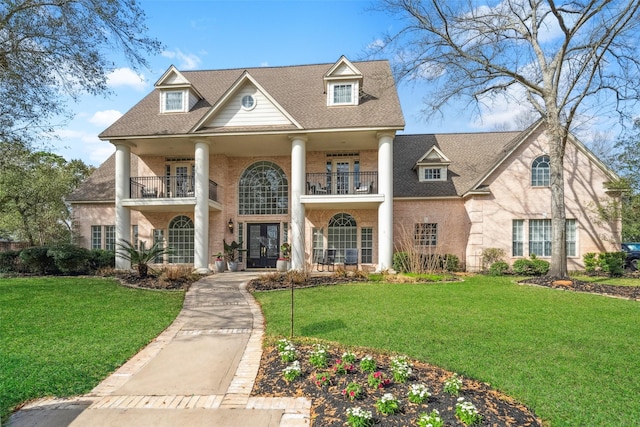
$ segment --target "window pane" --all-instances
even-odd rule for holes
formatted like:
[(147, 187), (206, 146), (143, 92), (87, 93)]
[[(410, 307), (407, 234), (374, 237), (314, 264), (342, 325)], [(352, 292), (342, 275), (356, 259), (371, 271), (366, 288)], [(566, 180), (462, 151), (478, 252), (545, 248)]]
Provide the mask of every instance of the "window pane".
[(513, 220), (512, 229), (512, 236), (513, 234), (512, 243), (512, 256), (524, 256), (524, 220)]
[(373, 228), (369, 227), (363, 227), (361, 230), (361, 263), (372, 263), (373, 241)]
[(414, 241), (417, 246), (437, 246), (437, 223), (415, 223)]
[(94, 249), (101, 249), (102, 247), (102, 226), (96, 225), (92, 226), (91, 227), (91, 248)]
[(312, 255), (312, 259), (314, 263), (318, 260), (321, 260), (323, 256), (324, 246), (324, 237), (322, 228), (313, 228), (313, 236), (312, 249), (313, 253)]
[(111, 251), (115, 251), (115, 225), (107, 225), (109, 226), (105, 226), (105, 249)]
[(182, 111), (182, 100), (183, 92), (167, 92), (165, 95), (165, 111)]
[(424, 179), (427, 180), (440, 180), (441, 178), (441, 169), (439, 168), (425, 168), (424, 171)]
[(343, 84), (341, 85), (334, 85), (334, 89), (333, 93), (334, 95), (333, 99), (333, 103), (336, 104), (352, 103), (352, 84)]
[(194, 225), (190, 218), (183, 216), (178, 216), (172, 220), (169, 226), (168, 244), (172, 251), (168, 258), (170, 263), (194, 263)]
[[(153, 232), (153, 240), (154, 244), (158, 242), (164, 242), (164, 230), (160, 229), (154, 229)], [(156, 256), (153, 261), (155, 263), (163, 263), (164, 261), (163, 256)]]
[(566, 246), (567, 256), (573, 257), (577, 256), (577, 246), (576, 219), (567, 219), (565, 229), (566, 227)]
[(551, 220), (545, 219), (541, 220), (530, 220), (529, 227), (529, 255), (534, 254), (538, 256), (544, 256), (546, 257), (551, 256)]
[(351, 215), (344, 213), (339, 213), (330, 219), (328, 230), (328, 248), (337, 250), (335, 261), (340, 263), (344, 261), (345, 249), (353, 249), (357, 248), (357, 232), (356, 221)]
[(254, 164), (247, 168), (240, 178), (239, 189), (239, 214), (244, 215), (263, 215), (284, 214), (288, 214), (288, 181), (286, 176), (282, 169), (274, 163), (263, 161)]
[(550, 160), (549, 156), (544, 155), (539, 157), (535, 159), (532, 166), (531, 186), (549, 186), (550, 182)]

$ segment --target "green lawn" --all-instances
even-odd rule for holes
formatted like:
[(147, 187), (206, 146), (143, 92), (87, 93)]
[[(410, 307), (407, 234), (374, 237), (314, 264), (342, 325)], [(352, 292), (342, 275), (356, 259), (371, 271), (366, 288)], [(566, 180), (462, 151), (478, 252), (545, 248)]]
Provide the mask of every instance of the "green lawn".
[(574, 279), (586, 282), (619, 286), (640, 286), (640, 279), (636, 278), (626, 277), (612, 277), (594, 276), (590, 276), (582, 274), (573, 274), (570, 276)]
[[(461, 283), (412, 285), (363, 284), (303, 289), (295, 291), (295, 335), (313, 337), (353, 346), (361, 346), (402, 353), (488, 383), (523, 402), (553, 426), (640, 426), (640, 303), (586, 294), (517, 285), (509, 278), (474, 276)], [(290, 330), (290, 292), (256, 293), (265, 314), (268, 336), (288, 335)]]
[(23, 401), (45, 396), (70, 396), (86, 393), (143, 347), (173, 321), (181, 309), (184, 297), (184, 292), (162, 292), (128, 289), (117, 284), (114, 280), (97, 278), (20, 278), (0, 280), (0, 416), (4, 422), (13, 407)]

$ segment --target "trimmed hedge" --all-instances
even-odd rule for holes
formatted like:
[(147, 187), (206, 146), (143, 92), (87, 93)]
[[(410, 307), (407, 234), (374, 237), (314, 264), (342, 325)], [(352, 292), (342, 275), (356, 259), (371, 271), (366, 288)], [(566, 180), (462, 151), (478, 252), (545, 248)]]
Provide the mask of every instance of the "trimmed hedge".
[(492, 264), (489, 268), (488, 274), (494, 276), (501, 276), (505, 274), (509, 271), (510, 268), (508, 263), (503, 261), (497, 261)]
[(29, 273), (41, 275), (52, 274), (76, 275), (81, 274), (91, 274), (101, 269), (115, 267), (115, 252), (103, 250), (90, 250), (71, 244), (59, 244), (54, 246), (31, 247), (18, 251), (0, 252), (0, 273)]
[(535, 255), (531, 255), (531, 259), (519, 259), (514, 262), (512, 268), (515, 273), (520, 275), (533, 276), (541, 276), (547, 274), (549, 270), (550, 266), (549, 262), (542, 260), (536, 258)]

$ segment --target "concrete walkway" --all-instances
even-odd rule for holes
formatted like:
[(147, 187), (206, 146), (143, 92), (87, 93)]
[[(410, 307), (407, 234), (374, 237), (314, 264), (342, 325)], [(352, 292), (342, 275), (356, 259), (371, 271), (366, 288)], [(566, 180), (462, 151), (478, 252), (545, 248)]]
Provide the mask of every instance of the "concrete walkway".
[(245, 289), (247, 281), (256, 276), (249, 273), (222, 273), (207, 277), (193, 284), (186, 295), (183, 309), (172, 325), (140, 352), (86, 395), (67, 399), (43, 399), (30, 403), (12, 416), (8, 425), (12, 427), (61, 427), (144, 426), (287, 427), (305, 426), (310, 424), (310, 400), (303, 398), (278, 398), (250, 397), (261, 359), (264, 320), (259, 307), (253, 298)]

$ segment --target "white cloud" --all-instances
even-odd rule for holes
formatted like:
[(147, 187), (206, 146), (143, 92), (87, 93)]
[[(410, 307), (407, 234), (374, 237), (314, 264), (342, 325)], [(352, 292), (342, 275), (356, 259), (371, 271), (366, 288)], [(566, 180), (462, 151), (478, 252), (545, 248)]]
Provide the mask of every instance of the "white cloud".
[(199, 68), (202, 61), (200, 57), (194, 54), (186, 54), (178, 49), (174, 51), (163, 51), (161, 55), (164, 57), (171, 59), (175, 59), (180, 62), (176, 65), (178, 69), (183, 70), (193, 70)]
[(80, 159), (86, 163), (92, 165), (97, 166), (104, 162), (115, 150), (114, 146), (107, 142), (100, 140), (95, 133), (80, 130), (70, 129), (59, 129), (54, 134), (59, 138), (60, 142), (55, 144), (54, 152), (63, 156), (66, 160), (76, 159)]
[(147, 84), (145, 77), (141, 74), (138, 74), (130, 68), (124, 67), (126, 68), (118, 68), (111, 72), (107, 77), (107, 83), (109, 87), (123, 87), (121, 86), (131, 87), (138, 91), (142, 91), (146, 88)]
[(260, 63), (260, 67), (269, 67), (269, 63), (266, 61)]
[(105, 110), (103, 111), (99, 111), (95, 112), (92, 116), (87, 119), (89, 122), (97, 126), (103, 127), (105, 128), (109, 126), (122, 116), (122, 113), (116, 110)]

